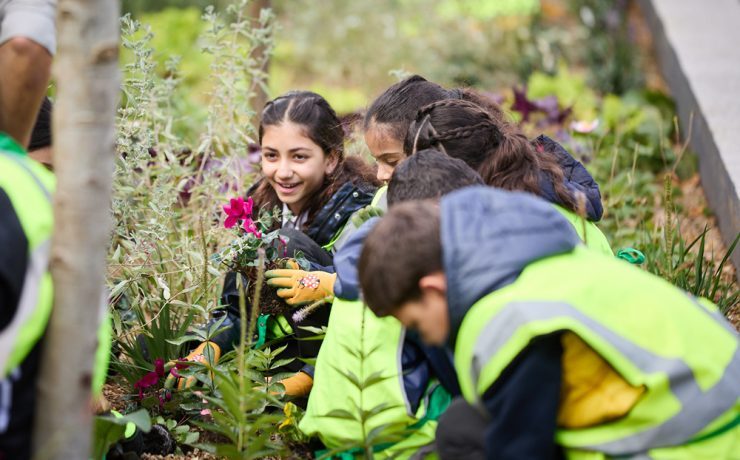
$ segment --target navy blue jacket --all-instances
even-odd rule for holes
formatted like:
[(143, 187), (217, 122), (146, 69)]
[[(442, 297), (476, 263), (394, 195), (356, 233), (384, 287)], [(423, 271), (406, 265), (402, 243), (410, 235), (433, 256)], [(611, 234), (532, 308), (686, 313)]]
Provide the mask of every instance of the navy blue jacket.
[[(586, 196), (586, 211), (587, 219), (595, 222), (600, 220), (603, 214), (603, 207), (598, 183), (594, 179), (584, 166), (556, 141), (544, 135), (540, 135), (532, 142), (538, 151), (547, 152), (555, 157), (564, 174), (565, 185), (572, 193), (580, 192)], [(550, 178), (543, 176), (540, 180), (541, 196), (550, 202), (560, 204)]]

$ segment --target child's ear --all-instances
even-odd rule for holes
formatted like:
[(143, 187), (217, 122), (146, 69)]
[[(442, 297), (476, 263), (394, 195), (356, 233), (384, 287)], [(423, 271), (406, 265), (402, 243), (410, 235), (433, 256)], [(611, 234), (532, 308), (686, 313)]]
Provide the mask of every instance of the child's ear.
[(422, 294), (429, 291), (437, 293), (446, 296), (446, 286), (447, 288), (446, 278), (444, 272), (440, 271), (423, 276), (419, 281), (419, 287), (422, 293)]
[(333, 174), (336, 169), (339, 162), (339, 155), (335, 153), (332, 153), (329, 157), (329, 161), (327, 165), (326, 172), (327, 176)]

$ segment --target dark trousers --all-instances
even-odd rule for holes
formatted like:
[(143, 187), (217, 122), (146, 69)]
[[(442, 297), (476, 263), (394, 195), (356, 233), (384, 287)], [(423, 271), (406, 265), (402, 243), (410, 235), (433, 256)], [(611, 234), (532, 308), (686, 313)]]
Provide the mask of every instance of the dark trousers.
[(485, 433), (488, 422), (485, 416), (468, 403), (461, 397), (456, 397), (440, 418), (436, 432), (436, 444), (438, 454), (441, 460), (456, 460), (460, 459), (475, 460), (486, 458), (485, 445)]

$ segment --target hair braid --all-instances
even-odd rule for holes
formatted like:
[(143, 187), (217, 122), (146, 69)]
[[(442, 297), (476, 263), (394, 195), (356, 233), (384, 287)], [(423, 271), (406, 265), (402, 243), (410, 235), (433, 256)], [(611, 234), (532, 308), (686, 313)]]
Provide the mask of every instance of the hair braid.
[(500, 133), (497, 127), (490, 121), (484, 121), (475, 125), (463, 127), (454, 128), (431, 137), (431, 140), (438, 142), (447, 141), (471, 136), (479, 132), (484, 132), (491, 131), (495, 137), (500, 137)]

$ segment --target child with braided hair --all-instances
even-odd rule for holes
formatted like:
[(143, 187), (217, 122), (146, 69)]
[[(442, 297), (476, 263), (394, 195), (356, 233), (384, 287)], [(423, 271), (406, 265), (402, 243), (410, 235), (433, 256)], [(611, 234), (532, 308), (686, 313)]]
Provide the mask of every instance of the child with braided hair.
[(444, 100), (429, 104), (419, 110), (414, 121), (410, 124), (404, 143), (404, 155), (411, 155), (418, 150), (436, 148), (453, 157), (463, 160), (480, 174), (487, 185), (507, 190), (528, 192), (541, 197), (550, 202), (572, 223), (579, 235), (587, 245), (607, 254), (613, 254), (608, 242), (593, 222), (599, 220), (603, 211), (598, 185), (584, 167), (558, 144), (545, 136), (541, 136), (531, 143), (517, 126), (507, 121), (497, 112), (493, 113), (471, 102), (462, 100)]
[(487, 111), (493, 116), (503, 119), (504, 115), (499, 106), (489, 99), (472, 89), (464, 88), (447, 89), (416, 74), (389, 87), (369, 106), (364, 119), (364, 136), (367, 145), (378, 166), (377, 179), (385, 182), (389, 181), (394, 168), (406, 157), (403, 150), (404, 138), (419, 109), (431, 103), (448, 100), (464, 100), (477, 105)]

